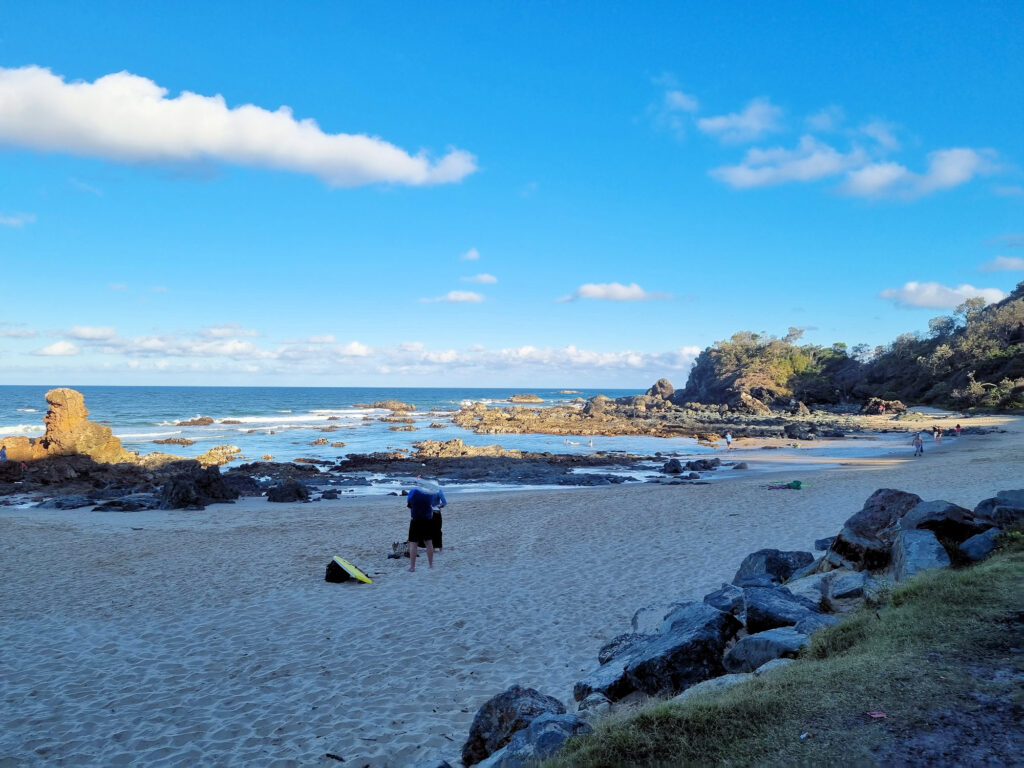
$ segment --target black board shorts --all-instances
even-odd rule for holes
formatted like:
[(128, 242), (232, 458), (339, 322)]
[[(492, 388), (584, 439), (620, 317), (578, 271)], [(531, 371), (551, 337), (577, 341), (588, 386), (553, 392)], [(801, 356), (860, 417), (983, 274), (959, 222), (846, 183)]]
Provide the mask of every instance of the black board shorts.
[(434, 529), (434, 523), (432, 519), (420, 520), (412, 519), (409, 526), (408, 541), (415, 543), (421, 541), (432, 541)]

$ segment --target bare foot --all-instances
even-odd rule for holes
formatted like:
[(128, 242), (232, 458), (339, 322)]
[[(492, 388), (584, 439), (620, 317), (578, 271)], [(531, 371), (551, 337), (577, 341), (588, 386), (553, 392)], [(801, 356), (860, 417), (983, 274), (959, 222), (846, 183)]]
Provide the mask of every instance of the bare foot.
[(414, 572), (415, 570), (415, 569), (411, 567), (406, 570), (409, 572)]

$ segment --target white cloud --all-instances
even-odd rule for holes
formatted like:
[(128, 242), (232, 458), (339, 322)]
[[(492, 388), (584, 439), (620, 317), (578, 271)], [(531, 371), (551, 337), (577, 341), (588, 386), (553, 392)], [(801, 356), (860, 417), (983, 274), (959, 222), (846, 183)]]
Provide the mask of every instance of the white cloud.
[(32, 352), (33, 355), (42, 356), (66, 356), (77, 355), (80, 349), (70, 342), (66, 341), (59, 341)]
[(257, 330), (243, 328), (239, 323), (228, 323), (204, 327), (200, 332), (202, 336), (209, 338), (217, 339), (235, 337), (253, 337), (261, 335)]
[(664, 105), (666, 109), (672, 111), (695, 112), (699, 110), (699, 102), (697, 98), (677, 89), (666, 91), (664, 98)]
[(741, 143), (759, 140), (764, 134), (780, 130), (780, 123), (783, 111), (765, 98), (751, 100), (742, 112), (699, 119), (697, 123), (699, 129), (704, 133), (715, 136), (725, 143)]
[(17, 213), (8, 215), (0, 214), (0, 226), (16, 228), (21, 228), (27, 223), (33, 223), (36, 219), (35, 215), (26, 213)]
[(271, 111), (248, 103), (230, 109), (222, 95), (206, 96), (186, 91), (170, 99), (167, 89), (146, 78), (124, 71), (106, 75), (93, 82), (66, 82), (46, 68), (31, 66), (19, 68), (0, 68), (0, 142), (42, 151), (59, 151), (129, 163), (192, 163), (208, 161), (310, 174), (333, 186), (354, 186), (373, 183), (426, 185), (456, 182), (478, 169), (473, 154), (455, 148), (434, 162), (422, 151), (414, 155), (380, 138), (361, 134), (325, 133), (313, 119), (296, 119), (287, 106)]
[(477, 303), (485, 301), (485, 297), (479, 293), (468, 291), (453, 290), (441, 297), (421, 299), (421, 301), (428, 302), (467, 303)]
[(322, 344), (335, 343), (336, 339), (334, 335), (330, 334), (323, 335), (316, 335), (308, 337), (308, 342), (312, 344)]
[(20, 324), (13, 324), (0, 322), (0, 338), (35, 338), (38, 334), (38, 330), (27, 328)]
[(999, 301), (1007, 296), (1001, 290), (994, 288), (979, 288), (966, 284), (955, 287), (948, 287), (935, 282), (927, 282), (923, 283), (911, 281), (906, 283), (901, 289), (885, 289), (878, 294), (880, 298), (890, 300), (900, 306), (927, 308), (955, 308), (970, 298), (981, 297), (988, 303)]
[(641, 301), (671, 299), (671, 295), (657, 292), (646, 292), (637, 282), (626, 285), (615, 283), (600, 284), (588, 283), (580, 286), (573, 294), (560, 298), (559, 302), (566, 302), (581, 299), (594, 299), (616, 301)]
[(883, 149), (889, 151), (894, 151), (900, 149), (900, 143), (895, 134), (895, 125), (882, 120), (875, 120), (863, 125), (860, 129), (862, 133), (875, 141)]
[(809, 135), (805, 135), (801, 139), (797, 148), (791, 150), (780, 147), (766, 149), (752, 148), (747, 151), (742, 162), (737, 165), (716, 167), (709, 172), (712, 177), (736, 188), (747, 188), (769, 186), (796, 181), (807, 182), (838, 174), (865, 161), (864, 153), (856, 149), (847, 154), (841, 152)]
[(480, 259), (480, 254), (478, 250), (474, 247), (465, 252), (461, 257), (462, 260), (471, 261), (476, 261)]
[(347, 356), (360, 357), (364, 357), (370, 354), (371, 349), (367, 346), (357, 341), (353, 341), (346, 345), (341, 346), (336, 350), (341, 354)]
[(897, 163), (873, 163), (848, 173), (846, 181), (841, 188), (845, 193), (856, 196), (914, 198), (962, 185), (972, 180), (975, 176), (993, 173), (998, 169), (995, 152), (990, 149), (950, 148), (935, 151), (929, 154), (927, 170), (922, 174), (915, 173)]
[(112, 339), (117, 336), (117, 332), (116, 328), (109, 326), (93, 326), (75, 325), (68, 330), (65, 334), (67, 337), (79, 340), (94, 341), (103, 341)]
[(830, 132), (838, 129), (841, 124), (845, 121), (845, 113), (841, 106), (835, 105), (831, 105), (807, 117), (805, 123), (808, 129), (817, 132)]
[(1018, 257), (1007, 257), (998, 255), (982, 266), (980, 270), (985, 272), (1006, 271), (1024, 271), (1024, 258)]
[(485, 273), (481, 273), (474, 276), (460, 278), (463, 281), (484, 284), (495, 284), (499, 281), (495, 276)]

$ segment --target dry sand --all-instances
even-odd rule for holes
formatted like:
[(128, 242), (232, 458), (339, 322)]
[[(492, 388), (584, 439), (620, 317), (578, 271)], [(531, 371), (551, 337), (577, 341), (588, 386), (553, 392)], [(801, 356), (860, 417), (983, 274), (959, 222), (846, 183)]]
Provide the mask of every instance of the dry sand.
[[(1024, 426), (1021, 419), (969, 419), (966, 424), (1001, 423), (1009, 433), (927, 441), (925, 458), (914, 460), (908, 444), (895, 455), (813, 470), (755, 473), (707, 485), (639, 485), (597, 489), (453, 494), (444, 516), (447, 547), (429, 571), (422, 557), (416, 573), (406, 573), (407, 562), (385, 559), (392, 541), (404, 538), (407, 511), (398, 497), (353, 498), (287, 506), (254, 499), (195, 512), (112, 513), (1, 509), (0, 517), (0, 765), (334, 766), (333, 753), (352, 766), (407, 766), (418, 760), (446, 758), (456, 766), (472, 717), (482, 702), (514, 683), (537, 688), (570, 704), (573, 681), (596, 666), (596, 651), (610, 638), (627, 630), (634, 610), (656, 601), (698, 598), (732, 577), (743, 555), (763, 547), (810, 550), (815, 539), (833, 534), (876, 488), (893, 487), (970, 506), (1001, 489), (1024, 487)], [(333, 554), (344, 555), (375, 577), (374, 585), (324, 583), (324, 568)], [(740, 443), (732, 457), (758, 465), (804, 459), (798, 451), (765, 451)], [(811, 484), (802, 491), (769, 491), (765, 484), (798, 476)]]

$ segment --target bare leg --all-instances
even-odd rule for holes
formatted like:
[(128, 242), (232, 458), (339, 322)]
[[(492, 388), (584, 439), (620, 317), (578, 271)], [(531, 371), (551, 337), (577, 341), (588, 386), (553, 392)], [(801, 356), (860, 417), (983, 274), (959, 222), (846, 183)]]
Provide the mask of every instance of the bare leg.
[(429, 539), (425, 541), (425, 545), (427, 550), (428, 563), (428, 567), (432, 569), (433, 565), (434, 549), (432, 540)]
[(410, 540), (409, 545), (410, 566), (408, 569), (409, 572), (414, 572), (417, 555), (417, 543)]

